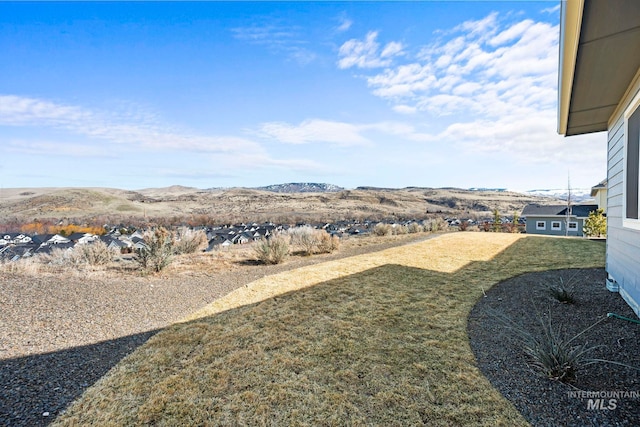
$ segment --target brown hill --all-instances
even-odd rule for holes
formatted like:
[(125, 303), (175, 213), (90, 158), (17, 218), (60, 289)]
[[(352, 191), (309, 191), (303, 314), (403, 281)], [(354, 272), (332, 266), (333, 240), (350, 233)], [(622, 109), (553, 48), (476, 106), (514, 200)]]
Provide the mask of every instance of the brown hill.
[(505, 191), (476, 191), (448, 188), (444, 189), (428, 188), (384, 189), (372, 188), (316, 193), (278, 193), (242, 188), (200, 190), (196, 188), (173, 186), (166, 188), (156, 188), (134, 191), (106, 188), (33, 188), (3, 189), (0, 195), (0, 217), (5, 220), (30, 221), (37, 219), (67, 219), (77, 221), (103, 219), (107, 221), (134, 219), (185, 219), (202, 217), (209, 221), (225, 222), (248, 221), (270, 221), (288, 223), (299, 221), (327, 221), (340, 219), (421, 218), (432, 216), (490, 217), (493, 210), (497, 209), (502, 215), (510, 215), (521, 210), (528, 203), (554, 203), (552, 199)]

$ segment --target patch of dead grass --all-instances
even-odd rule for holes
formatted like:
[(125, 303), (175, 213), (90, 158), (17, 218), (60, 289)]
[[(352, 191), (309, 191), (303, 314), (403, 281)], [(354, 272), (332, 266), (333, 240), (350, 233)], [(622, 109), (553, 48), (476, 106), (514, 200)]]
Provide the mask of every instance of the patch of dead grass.
[(517, 410), (496, 391), (477, 369), (465, 330), (468, 313), (484, 290), (507, 278), (527, 272), (561, 268), (601, 267), (604, 262), (604, 245), (583, 240), (488, 233), (461, 233), (370, 254), (323, 263), (263, 278), (220, 299), (202, 311), (154, 336), (91, 388), (56, 421), (55, 425), (488, 425), (527, 425)]

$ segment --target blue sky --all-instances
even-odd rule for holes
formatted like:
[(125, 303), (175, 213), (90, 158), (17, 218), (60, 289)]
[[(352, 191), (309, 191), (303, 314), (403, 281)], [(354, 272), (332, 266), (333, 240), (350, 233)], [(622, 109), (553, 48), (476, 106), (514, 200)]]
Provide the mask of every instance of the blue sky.
[(250, 187), (287, 182), (326, 182), (349, 188), (360, 186), (500, 187), (520, 190), (566, 187), (569, 172), (573, 188), (590, 187), (606, 177), (606, 135), (602, 133), (566, 138), (556, 134), (559, 1), (427, 1), (419, 2), (160, 2), (111, 3), (81, 2), (58, 3), (0, 2), (0, 185), (5, 188), (54, 186), (140, 188), (182, 185), (201, 188), (241, 186)]

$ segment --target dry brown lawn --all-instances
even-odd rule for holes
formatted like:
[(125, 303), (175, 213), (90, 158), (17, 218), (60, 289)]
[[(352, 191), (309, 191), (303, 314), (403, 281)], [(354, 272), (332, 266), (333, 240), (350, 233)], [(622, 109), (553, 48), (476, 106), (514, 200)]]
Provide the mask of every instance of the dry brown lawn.
[(604, 245), (585, 240), (488, 233), (454, 233), (424, 242), (305, 267), (257, 280), (154, 336), (91, 388), (56, 421), (55, 425), (503, 425), (527, 425), (517, 410), (494, 389), (477, 368), (466, 331), (467, 315), (484, 291), (500, 281), (528, 272), (565, 268), (601, 267), (604, 263)]

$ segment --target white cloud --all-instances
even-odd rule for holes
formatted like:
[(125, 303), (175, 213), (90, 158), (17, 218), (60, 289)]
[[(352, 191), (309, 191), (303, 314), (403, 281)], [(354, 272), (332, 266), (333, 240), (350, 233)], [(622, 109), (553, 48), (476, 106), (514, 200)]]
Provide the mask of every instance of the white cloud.
[(453, 29), (453, 31), (460, 31), (466, 33), (469, 37), (473, 37), (481, 40), (485, 40), (495, 34), (497, 27), (497, 21), (498, 13), (494, 12), (484, 18), (479, 20), (466, 21)]
[(501, 32), (490, 40), (489, 40), (488, 44), (492, 46), (498, 46), (514, 40), (520, 37), (527, 32), (527, 30), (535, 23), (531, 20), (525, 20), (514, 25)]
[[(415, 126), (406, 122), (394, 121), (385, 121), (357, 124), (315, 119), (303, 121), (300, 125), (292, 125), (280, 122), (263, 124), (258, 134), (264, 137), (271, 138), (283, 143), (294, 144), (326, 143), (332, 145), (347, 147), (354, 146), (367, 146), (374, 145), (377, 140), (388, 140), (389, 136), (399, 137), (399, 140), (418, 141), (424, 141), (432, 137), (416, 131)], [(411, 107), (398, 109), (400, 113), (408, 114), (412, 113)]]
[(261, 146), (250, 140), (232, 136), (204, 136), (158, 124), (150, 119), (140, 121), (141, 114), (104, 112), (94, 111), (77, 106), (66, 105), (46, 100), (10, 95), (0, 96), (0, 125), (9, 126), (50, 128), (68, 131), (77, 135), (98, 139), (114, 144), (132, 144), (138, 147), (153, 150), (162, 149), (201, 152), (234, 152), (250, 150), (262, 150)]
[[(393, 110), (402, 114), (422, 115), (424, 122), (432, 122), (432, 131), (425, 133), (410, 132), (405, 134), (408, 139), (427, 142), (442, 142), (470, 152), (487, 153), (499, 153), (523, 162), (583, 162), (589, 165), (604, 164), (604, 151), (596, 141), (599, 137), (584, 137), (578, 150), (556, 134), (556, 96), (558, 57), (558, 26), (553, 23), (528, 19), (515, 20), (493, 13), (482, 19), (464, 22), (451, 30), (440, 31), (440, 40), (420, 49), (418, 54), (411, 58), (407, 55), (396, 65), (387, 64), (383, 71), (364, 76), (372, 94), (389, 101)], [(437, 118), (446, 117), (446, 121)]]
[(398, 42), (391, 42), (385, 45), (380, 52), (380, 45), (376, 40), (378, 35), (378, 31), (371, 31), (366, 36), (364, 41), (353, 39), (349, 40), (342, 45), (339, 50), (339, 55), (338, 68), (345, 69), (353, 67), (362, 68), (378, 68), (391, 65), (393, 57), (398, 56), (403, 54), (403, 45)]
[(116, 158), (118, 157), (114, 151), (111, 151), (100, 145), (65, 143), (54, 141), (15, 140), (3, 141), (3, 144), (8, 152), (15, 152), (32, 155), (75, 157), (106, 158)]
[(300, 125), (291, 125), (286, 123), (278, 122), (264, 123), (260, 129), (260, 134), (283, 143), (292, 144), (323, 143), (328, 143), (342, 146), (365, 145), (369, 144), (369, 140), (360, 134), (361, 128), (353, 124), (316, 119), (302, 121)]
[(259, 24), (243, 27), (237, 27), (230, 30), (235, 38), (256, 45), (263, 46), (271, 52), (278, 54), (282, 54), (302, 65), (307, 65), (316, 59), (317, 55), (308, 48), (308, 43), (304, 36), (304, 28), (297, 26), (281, 26), (270, 23), (268, 24)]
[(8, 95), (0, 95), (0, 125), (18, 126), (38, 122), (43, 124), (63, 127), (67, 127), (83, 120), (91, 120), (92, 118), (90, 113), (77, 107), (58, 104), (45, 100)]
[(548, 14), (554, 13), (559, 11), (561, 7), (559, 3), (558, 5), (555, 6), (550, 8), (546, 8), (541, 11), (544, 13), (550, 13)]
[(340, 23), (336, 29), (337, 32), (344, 32), (350, 29), (353, 23), (353, 21), (349, 19), (342, 15), (339, 19)]
[(513, 110), (518, 111), (525, 107), (530, 109), (555, 108), (555, 77), (557, 70), (558, 27), (545, 22), (534, 22), (529, 19), (507, 25), (500, 24), (498, 14), (493, 13), (483, 19), (475, 21), (468, 21), (454, 28), (449, 38), (423, 48), (413, 61), (386, 69), (381, 73), (367, 76), (367, 82), (374, 95), (387, 99), (401, 106), (400, 111), (408, 111), (407, 107), (441, 116), (454, 114), (499, 116)]
[(414, 114), (417, 112), (417, 108), (415, 106), (401, 105), (395, 105), (391, 108), (395, 111), (402, 114)]
[(369, 86), (374, 88), (373, 94), (385, 98), (396, 98), (413, 97), (420, 93), (426, 92), (433, 87), (436, 82), (436, 77), (432, 70), (431, 65), (427, 64), (423, 65), (416, 63), (399, 66), (394, 69), (387, 70), (380, 74), (368, 78), (367, 81)]

